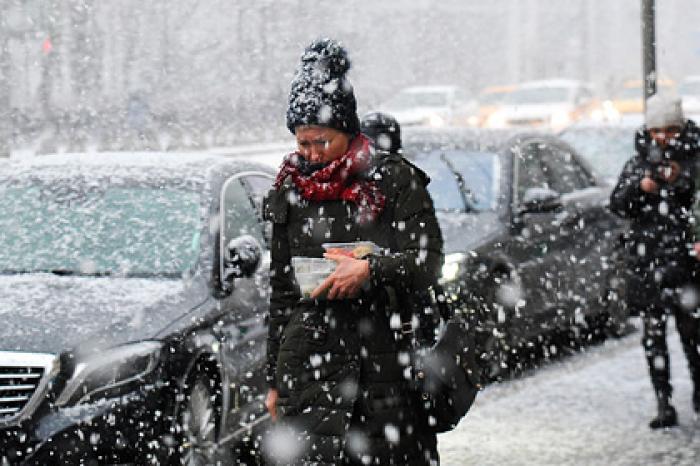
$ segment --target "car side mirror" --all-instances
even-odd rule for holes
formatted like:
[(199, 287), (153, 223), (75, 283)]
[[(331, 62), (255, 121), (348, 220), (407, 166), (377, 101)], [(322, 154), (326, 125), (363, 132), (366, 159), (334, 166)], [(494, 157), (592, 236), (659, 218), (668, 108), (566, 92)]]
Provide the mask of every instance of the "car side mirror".
[(252, 236), (248, 235), (243, 235), (230, 240), (224, 251), (222, 280), (224, 284), (229, 284), (236, 278), (250, 277), (256, 272), (261, 262), (262, 252), (262, 248), (258, 241)]
[(519, 210), (520, 213), (542, 213), (555, 211), (562, 206), (561, 195), (557, 191), (547, 188), (535, 187), (537, 188), (528, 188), (525, 192)]

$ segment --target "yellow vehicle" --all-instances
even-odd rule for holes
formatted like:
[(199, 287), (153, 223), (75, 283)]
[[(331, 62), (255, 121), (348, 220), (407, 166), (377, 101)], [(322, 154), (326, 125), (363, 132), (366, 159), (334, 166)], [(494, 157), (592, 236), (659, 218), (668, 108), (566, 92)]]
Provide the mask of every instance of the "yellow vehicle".
[[(621, 90), (616, 97), (612, 99), (612, 104), (617, 111), (621, 114), (637, 113), (641, 114), (644, 110), (643, 97), (644, 92), (642, 80), (629, 80), (624, 82)], [(657, 90), (672, 91), (676, 91), (676, 85), (674, 81), (669, 79), (659, 79), (657, 82)]]
[(489, 118), (494, 112), (498, 110), (510, 93), (516, 89), (516, 85), (502, 85), (498, 86), (490, 86), (483, 88), (478, 97), (479, 106), (475, 121), (469, 121), (475, 126), (484, 127)]

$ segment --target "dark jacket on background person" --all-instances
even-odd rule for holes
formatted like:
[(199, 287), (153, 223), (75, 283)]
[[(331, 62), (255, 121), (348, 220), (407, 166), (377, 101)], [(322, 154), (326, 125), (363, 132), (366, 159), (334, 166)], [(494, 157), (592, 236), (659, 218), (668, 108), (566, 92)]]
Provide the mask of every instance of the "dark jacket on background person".
[(653, 166), (647, 159), (651, 139), (648, 130), (638, 130), (635, 141), (637, 154), (625, 165), (610, 199), (610, 208), (619, 215), (630, 220), (630, 227), (625, 239), (628, 261), (633, 277), (637, 277), (629, 297), (634, 305), (640, 300), (645, 302), (649, 300), (648, 292), (640, 295), (638, 287), (647, 288), (643, 284), (657, 280), (662, 286), (675, 287), (688, 278), (684, 274), (690, 269), (692, 257), (688, 255), (693, 233), (690, 219), (695, 191), (695, 158), (700, 151), (698, 129), (692, 121), (688, 121), (684, 128), (678, 141), (672, 146), (666, 148), (666, 157), (679, 163), (681, 172), (677, 180), (671, 184), (660, 182), (660, 193), (648, 193), (641, 190), (640, 183), (646, 172), (653, 171)]
[[(442, 260), (442, 237), (426, 185), (429, 181), (424, 173), (397, 154), (385, 154), (367, 174), (378, 186), (386, 197), (386, 205), (380, 216), (366, 225), (356, 222), (357, 205), (341, 200), (309, 202), (297, 195), (289, 179), (277, 190), (272, 189), (266, 201), (265, 215), (273, 224), (271, 275), (272, 292), (270, 306), (267, 382), (279, 391), (278, 408), (280, 418), (308, 436), (307, 457), (300, 460), (302, 464), (336, 464), (338, 458), (345, 457), (346, 464), (362, 464), (362, 458), (371, 458), (372, 464), (428, 465), (437, 461), (436, 437), (421, 412), (418, 401), (409, 389), (409, 359), (400, 337), (405, 318), (389, 297), (391, 290), (401, 295), (404, 303), (419, 298), (436, 279)], [(302, 300), (290, 265), (292, 256), (323, 257), (322, 243), (372, 241), (386, 252), (370, 256), (370, 285), (358, 299), (330, 300)]]

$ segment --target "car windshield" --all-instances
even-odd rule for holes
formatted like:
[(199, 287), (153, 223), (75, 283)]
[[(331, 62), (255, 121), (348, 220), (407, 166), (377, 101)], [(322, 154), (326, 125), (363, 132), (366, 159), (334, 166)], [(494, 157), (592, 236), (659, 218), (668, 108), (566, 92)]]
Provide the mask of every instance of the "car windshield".
[(502, 92), (489, 92), (481, 94), (479, 98), (480, 105), (495, 105), (503, 102), (507, 99), (511, 92), (504, 91)]
[(7, 273), (49, 272), (70, 275), (176, 276), (195, 265), (198, 257), (200, 224), (200, 194), (179, 187), (138, 185), (105, 186), (99, 183), (77, 183), (74, 179), (45, 182), (34, 180), (28, 183), (0, 181), (0, 197), (4, 200), (0, 205), (0, 271)]
[(561, 138), (575, 149), (588, 163), (598, 175), (609, 178), (617, 178), (627, 160), (634, 154), (634, 128), (613, 128), (609, 129), (599, 128), (586, 128), (584, 129), (572, 129), (561, 133)]
[(398, 110), (408, 109), (418, 107), (443, 107), (448, 105), (448, 96), (446, 92), (434, 91), (424, 91), (420, 92), (412, 91), (408, 91), (404, 92), (400, 92), (386, 103), (385, 107)]
[(683, 96), (696, 96), (700, 95), (700, 81), (691, 81), (693, 82), (688, 82), (681, 85), (680, 90), (680, 94)]
[(640, 87), (627, 87), (623, 88), (619, 95), (619, 98), (628, 99), (642, 99), (643, 91)]
[(538, 87), (536, 88), (525, 88), (519, 89), (513, 92), (506, 98), (506, 102), (511, 105), (522, 104), (540, 104), (566, 102), (570, 93), (570, 88), (554, 87)]
[[(478, 211), (494, 210), (497, 208), (501, 184), (502, 162), (496, 154), (461, 150), (437, 150), (422, 154), (416, 161), (417, 165), (425, 171), (431, 179), (428, 188), (437, 210)], [(463, 188), (460, 192), (460, 177)]]

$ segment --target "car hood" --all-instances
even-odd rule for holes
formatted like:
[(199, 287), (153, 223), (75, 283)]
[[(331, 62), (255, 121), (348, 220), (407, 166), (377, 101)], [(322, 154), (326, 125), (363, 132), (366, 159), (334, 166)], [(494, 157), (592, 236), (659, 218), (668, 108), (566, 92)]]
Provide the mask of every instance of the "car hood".
[(29, 274), (12, 276), (0, 276), (0, 319), (3, 323), (0, 327), (0, 350), (58, 353), (65, 350), (89, 344), (99, 347), (112, 346), (129, 341), (150, 338), (188, 309), (182, 306), (185, 301), (185, 280), (100, 277), (62, 277), (49, 274)]
[(443, 212), (437, 212), (437, 216), (442, 232), (444, 244), (444, 254), (459, 253), (465, 253), (475, 250), (484, 244), (505, 233), (506, 227), (501, 220), (496, 212), (463, 213)]

